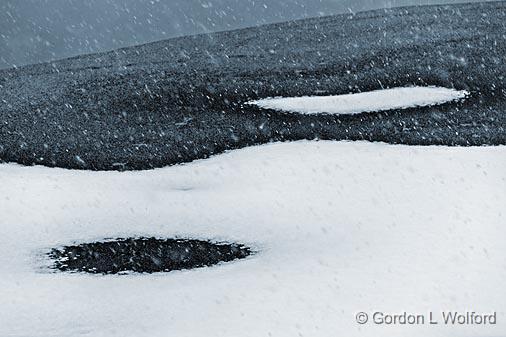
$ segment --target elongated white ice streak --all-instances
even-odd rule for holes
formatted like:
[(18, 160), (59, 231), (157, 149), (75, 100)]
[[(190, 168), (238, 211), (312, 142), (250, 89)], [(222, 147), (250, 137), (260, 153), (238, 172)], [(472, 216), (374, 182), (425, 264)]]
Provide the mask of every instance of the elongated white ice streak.
[(329, 114), (356, 114), (366, 112), (385, 111), (395, 109), (401, 109), (415, 107), (431, 106), (462, 99), (469, 95), (468, 91), (441, 87), (434, 87), (403, 87), (351, 94), (327, 96), (280, 97), (269, 98), (248, 102), (250, 104), (254, 104), (260, 107), (265, 108), (295, 113), (310, 114), (324, 113)]

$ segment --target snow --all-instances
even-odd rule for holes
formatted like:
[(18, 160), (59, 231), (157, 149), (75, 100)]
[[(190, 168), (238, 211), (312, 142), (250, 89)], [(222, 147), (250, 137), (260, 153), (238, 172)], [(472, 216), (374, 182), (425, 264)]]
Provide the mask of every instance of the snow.
[[(299, 141), (246, 148), (188, 164), (140, 172), (92, 172), (0, 164), (0, 336), (15, 336), (359, 336), (497, 336), (506, 334), (505, 302), (506, 260), (504, 214), (506, 199), (506, 147), (435, 147), (403, 146), (361, 142)], [(150, 275), (98, 275), (50, 273), (44, 268), (49, 263), (42, 254), (52, 247), (70, 243), (134, 235), (169, 237), (177, 236), (232, 241), (248, 244), (259, 251), (256, 255), (239, 261), (207, 268)], [(360, 311), (370, 313), (378, 310), (392, 313), (452, 310), (497, 311), (497, 325), (404, 325), (386, 326), (355, 323), (355, 314)]]
[(430, 87), (402, 87), (351, 94), (327, 96), (280, 97), (262, 99), (248, 102), (248, 104), (253, 104), (263, 108), (306, 114), (315, 114), (319, 113), (336, 114), (356, 114), (366, 112), (383, 111), (395, 109), (401, 109), (436, 105), (465, 98), (470, 94), (466, 91), (440, 87), (428, 86)]

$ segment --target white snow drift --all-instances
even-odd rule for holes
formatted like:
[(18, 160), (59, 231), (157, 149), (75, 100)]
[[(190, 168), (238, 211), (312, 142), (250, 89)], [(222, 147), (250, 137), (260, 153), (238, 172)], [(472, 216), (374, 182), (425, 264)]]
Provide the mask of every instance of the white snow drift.
[[(90, 172), (0, 164), (0, 336), (151, 336), (245, 337), (274, 336), (506, 336), (506, 260), (504, 210), (506, 202), (506, 146), (465, 148), (398, 146), (374, 143), (320, 142), (302, 142), (274, 144), (243, 149), (190, 164), (140, 172)], [(135, 235), (169, 237), (178, 236), (243, 242), (259, 250), (258, 254), (247, 259), (207, 268), (150, 275), (99, 275), (49, 273), (42, 267), (48, 263), (41, 254), (52, 247), (64, 244)], [(497, 312), (497, 325), (360, 325), (355, 322), (357, 312), (417, 313), (427, 315), (430, 310), (437, 314), (443, 310), (458, 311)]]
[(254, 104), (260, 107), (265, 108), (289, 112), (308, 114), (326, 113), (327, 114), (356, 114), (366, 112), (382, 111), (415, 107), (432, 106), (465, 98), (469, 93), (464, 90), (459, 90), (441, 87), (401, 87), (353, 94), (326, 96), (281, 97), (269, 98), (248, 102), (248, 104)]

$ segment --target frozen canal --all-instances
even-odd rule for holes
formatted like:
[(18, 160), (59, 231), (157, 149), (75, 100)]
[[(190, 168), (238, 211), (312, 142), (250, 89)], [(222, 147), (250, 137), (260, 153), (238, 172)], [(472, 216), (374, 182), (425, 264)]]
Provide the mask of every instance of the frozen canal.
[[(0, 337), (167, 337), (317, 337), (350, 336), (447, 337), (506, 336), (506, 219), (506, 1), (442, 6), (424, 6), (339, 15), (173, 39), (25, 67), (0, 70)], [(444, 324), (440, 312), (468, 312), (494, 318), (494, 324)], [(375, 311), (394, 317), (425, 317), (424, 323), (387, 325), (374, 322)], [(429, 312), (439, 324), (428, 324)]]

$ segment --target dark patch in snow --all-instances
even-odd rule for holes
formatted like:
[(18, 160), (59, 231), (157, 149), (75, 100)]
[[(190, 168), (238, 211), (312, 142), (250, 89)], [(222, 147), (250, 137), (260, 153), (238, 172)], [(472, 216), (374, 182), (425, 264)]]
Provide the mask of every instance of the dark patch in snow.
[(185, 239), (130, 238), (99, 242), (85, 243), (53, 249), (49, 254), (50, 258), (54, 260), (54, 269), (66, 272), (84, 272), (98, 274), (112, 274), (132, 272), (141, 273), (168, 272), (175, 270), (190, 269), (213, 265), (247, 257), (252, 253), (251, 249), (240, 244), (226, 243), (215, 243), (208, 241)]
[[(0, 71), (0, 160), (30, 165), (37, 164), (77, 169), (102, 170), (127, 170), (146, 169), (192, 161), (233, 149), (275, 141), (289, 141), (307, 139), (383, 141), (394, 144), (467, 146), (506, 144), (506, 1), (487, 3), (413, 7), (310, 19), (232, 31), (178, 38), (102, 53), (81, 56), (59, 61)], [(472, 93), (467, 100), (439, 105), (378, 113), (343, 116), (322, 116), (282, 113), (245, 104), (249, 101), (275, 96), (293, 97), (319, 94), (336, 95), (369, 91), (385, 88), (429, 85), (466, 90)]]

